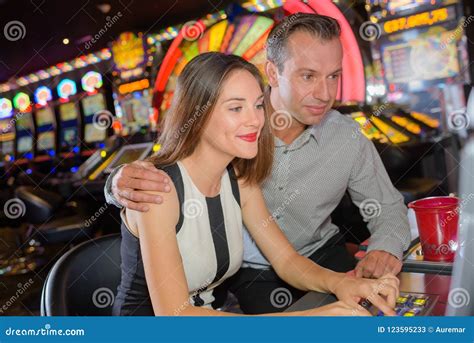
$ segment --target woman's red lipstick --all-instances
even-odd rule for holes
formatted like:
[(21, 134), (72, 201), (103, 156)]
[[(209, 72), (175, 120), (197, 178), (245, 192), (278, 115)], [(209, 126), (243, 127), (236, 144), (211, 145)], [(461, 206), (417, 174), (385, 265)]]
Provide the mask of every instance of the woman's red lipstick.
[(251, 134), (236, 136), (239, 138), (244, 140), (248, 142), (255, 142), (257, 139), (257, 133), (251, 133)]

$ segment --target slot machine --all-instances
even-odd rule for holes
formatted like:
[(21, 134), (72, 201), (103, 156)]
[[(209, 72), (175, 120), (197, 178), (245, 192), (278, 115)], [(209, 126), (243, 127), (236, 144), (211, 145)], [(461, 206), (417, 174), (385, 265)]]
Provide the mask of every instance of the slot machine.
[(58, 167), (63, 170), (69, 169), (75, 165), (80, 164), (80, 135), (81, 119), (80, 110), (74, 96), (77, 94), (77, 86), (75, 81), (71, 79), (65, 78), (60, 81), (57, 86), (57, 93), (59, 98), (57, 107), (58, 119), (59, 123), (58, 128), (58, 153), (59, 163)]
[(110, 132), (110, 128), (114, 118), (113, 114), (107, 109), (109, 108), (103, 85), (102, 74), (92, 70), (84, 74), (81, 80), (81, 87), (85, 93), (82, 97), (81, 102), (83, 117), (83, 124), (84, 130), (81, 151), (82, 157), (87, 157), (91, 155), (98, 149), (105, 147), (105, 141), (108, 137)]
[(33, 115), (36, 126), (36, 139), (37, 139), (33, 161), (36, 167), (45, 173), (54, 172), (53, 165), (53, 160), (56, 156), (57, 146), (57, 123), (54, 110), (52, 106), (52, 94), (51, 89), (45, 86), (40, 86), (34, 93), (36, 103), (33, 110)]
[(15, 150), (14, 151), (15, 139), (15, 125), (14, 114), (11, 100), (7, 98), (1, 98), (0, 101), (0, 168), (3, 181), (9, 173), (10, 163), (14, 160), (14, 156)]
[(21, 168), (29, 163), (34, 158), (35, 130), (32, 110), (33, 112), (33, 105), (28, 94), (21, 92), (15, 96), (13, 100), (15, 111), (16, 138), (15, 155), (15, 164)]

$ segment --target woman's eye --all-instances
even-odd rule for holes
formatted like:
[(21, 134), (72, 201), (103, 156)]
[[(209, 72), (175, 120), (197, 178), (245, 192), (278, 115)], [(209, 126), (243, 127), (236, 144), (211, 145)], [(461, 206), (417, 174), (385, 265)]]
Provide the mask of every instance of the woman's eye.
[(231, 111), (236, 112), (240, 112), (242, 110), (242, 106), (240, 106), (236, 107), (230, 108)]
[(264, 104), (259, 104), (255, 107), (259, 110), (265, 109), (264, 108)]

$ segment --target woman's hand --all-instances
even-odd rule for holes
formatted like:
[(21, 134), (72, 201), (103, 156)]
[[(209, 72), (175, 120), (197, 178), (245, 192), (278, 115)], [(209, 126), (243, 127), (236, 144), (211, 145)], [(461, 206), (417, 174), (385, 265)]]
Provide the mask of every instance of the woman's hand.
[(387, 274), (378, 279), (371, 279), (359, 278), (358, 277), (342, 274), (338, 282), (337, 280), (331, 290), (336, 295), (338, 299), (344, 302), (352, 308), (360, 309), (359, 301), (366, 299), (379, 309), (386, 315), (392, 316), (396, 315), (394, 309), (399, 292), (399, 280), (392, 274)]
[(371, 314), (364, 308), (360, 305), (356, 303), (356, 307), (348, 305), (348, 304), (342, 301), (339, 301), (314, 309), (303, 311), (303, 315), (316, 316), (371, 316)]

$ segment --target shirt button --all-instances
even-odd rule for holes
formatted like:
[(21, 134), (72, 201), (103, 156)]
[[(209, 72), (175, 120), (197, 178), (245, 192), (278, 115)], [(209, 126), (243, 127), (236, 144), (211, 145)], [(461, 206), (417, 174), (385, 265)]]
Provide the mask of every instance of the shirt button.
[(284, 188), (280, 186), (280, 187), (277, 188), (280, 190), (280, 191), (284, 189)]
[(283, 153), (286, 154), (288, 153), (288, 150), (284, 150)]
[(278, 215), (277, 214), (276, 219), (280, 219), (281, 217), (282, 216)]

